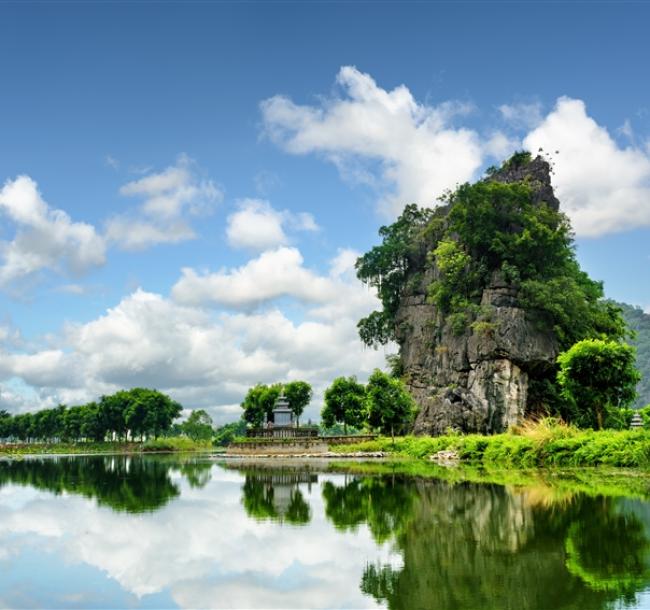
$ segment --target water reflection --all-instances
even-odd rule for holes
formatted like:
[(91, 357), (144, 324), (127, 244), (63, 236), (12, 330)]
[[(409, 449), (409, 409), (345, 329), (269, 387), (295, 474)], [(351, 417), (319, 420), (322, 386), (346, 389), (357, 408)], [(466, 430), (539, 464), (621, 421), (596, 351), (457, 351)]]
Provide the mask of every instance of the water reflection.
[(194, 460), (179, 461), (175, 459), (135, 457), (129, 456), (80, 456), (76, 457), (58, 457), (18, 460), (0, 460), (0, 487), (11, 483), (51, 492), (58, 495), (65, 492), (95, 499), (100, 506), (108, 506), (114, 510), (135, 513), (153, 511), (161, 508), (180, 494), (179, 487), (170, 479), (170, 472), (177, 470), (184, 475), (192, 487), (202, 487), (209, 481), (211, 464)]
[[(361, 578), (360, 589), (392, 608), (480, 608), (514, 608), (533, 609), (562, 608), (607, 608), (615, 600), (634, 606), (637, 593), (650, 585), (648, 529), (634, 513), (626, 511), (624, 502), (611, 498), (593, 498), (577, 494), (570, 502), (555, 506), (535, 503), (535, 494), (517, 493), (500, 486), (453, 485), (439, 481), (419, 483), (412, 487), (417, 495), (402, 527), (395, 528), (395, 544), (403, 554), (404, 566), (399, 569), (377, 563), (367, 565)], [(372, 531), (373, 512), (368, 511), (367, 522)]]
[(303, 525), (309, 523), (311, 516), (311, 510), (299, 486), (305, 484), (310, 492), (312, 483), (317, 483), (318, 479), (317, 475), (305, 469), (266, 469), (252, 468), (241, 471), (245, 474), (245, 479), (242, 489), (242, 503), (248, 515), (258, 520), (268, 519), (281, 523), (285, 522), (294, 525)]
[[(0, 462), (0, 607), (270, 607), (293, 608), (340, 607), (386, 607), (394, 609), (605, 609), (624, 606), (647, 608), (650, 579), (650, 507), (644, 500), (582, 493), (563, 486), (560, 493), (550, 487), (463, 483), (394, 474), (373, 476), (327, 472), (328, 466), (229, 463), (225, 468), (201, 458), (101, 456)], [(42, 592), (42, 598), (26, 597), (34, 591)]]

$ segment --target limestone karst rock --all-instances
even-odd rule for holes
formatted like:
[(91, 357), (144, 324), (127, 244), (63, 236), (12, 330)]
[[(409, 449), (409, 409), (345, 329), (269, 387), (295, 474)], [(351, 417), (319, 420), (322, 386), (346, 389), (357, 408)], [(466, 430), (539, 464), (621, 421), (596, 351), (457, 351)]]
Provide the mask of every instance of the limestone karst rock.
[[(490, 323), (482, 326), (468, 325), (461, 334), (427, 298), (427, 287), (440, 273), (436, 266), (425, 264), (426, 248), (422, 248), (421, 261), (412, 260), (413, 277), (402, 296), (396, 317), (396, 337), (400, 346), (401, 362), (406, 382), (420, 408), (414, 427), (415, 434), (441, 434), (451, 429), (467, 432), (495, 433), (503, 431), (522, 418), (525, 412), (531, 379), (540, 371), (549, 371), (559, 352), (559, 346), (553, 332), (532, 323), (518, 302), (517, 291), (496, 271), (482, 293), (481, 306), (490, 307)], [(560, 205), (552, 190), (549, 163), (538, 157), (522, 166), (506, 167), (490, 176), (489, 180), (508, 183), (525, 182), (532, 188), (534, 204), (544, 203), (556, 211)]]

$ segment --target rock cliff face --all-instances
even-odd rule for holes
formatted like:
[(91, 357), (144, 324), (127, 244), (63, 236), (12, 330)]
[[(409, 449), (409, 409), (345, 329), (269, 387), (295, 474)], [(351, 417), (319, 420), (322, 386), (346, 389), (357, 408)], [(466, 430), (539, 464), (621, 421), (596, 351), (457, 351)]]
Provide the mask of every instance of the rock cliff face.
[[(420, 408), (414, 427), (415, 434), (443, 434), (450, 428), (465, 432), (495, 433), (503, 431), (522, 418), (525, 413), (531, 380), (541, 371), (548, 371), (560, 351), (552, 330), (540, 329), (530, 321), (518, 303), (517, 292), (496, 272), (482, 294), (481, 306), (490, 310), (489, 323), (468, 325), (460, 334), (434, 305), (427, 302), (426, 287), (440, 275), (435, 265), (426, 267), (424, 258), (414, 266), (413, 281), (401, 300), (397, 315), (397, 337), (401, 350), (401, 362), (407, 384)], [(539, 157), (523, 167), (503, 169), (488, 179), (503, 182), (525, 182), (532, 188), (534, 203), (543, 202), (557, 210), (559, 205), (551, 187), (549, 165)]]

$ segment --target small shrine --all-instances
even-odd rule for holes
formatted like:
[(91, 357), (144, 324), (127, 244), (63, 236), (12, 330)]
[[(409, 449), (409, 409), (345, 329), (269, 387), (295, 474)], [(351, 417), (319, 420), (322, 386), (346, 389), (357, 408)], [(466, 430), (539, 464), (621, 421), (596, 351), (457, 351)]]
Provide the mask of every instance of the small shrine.
[(273, 410), (273, 427), (290, 427), (294, 426), (294, 415), (289, 406), (289, 403), (284, 394), (281, 394), (276, 401)]

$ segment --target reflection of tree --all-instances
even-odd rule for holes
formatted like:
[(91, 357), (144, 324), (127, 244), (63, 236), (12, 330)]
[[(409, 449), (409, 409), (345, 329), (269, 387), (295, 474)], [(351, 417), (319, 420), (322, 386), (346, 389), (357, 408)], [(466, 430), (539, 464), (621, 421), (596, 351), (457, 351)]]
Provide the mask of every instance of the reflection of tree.
[(441, 481), (412, 482), (407, 487), (415, 492), (400, 515), (398, 502), (387, 501), (383, 506), (389, 514), (380, 517), (383, 494), (370, 494), (372, 488), (395, 491), (395, 498), (399, 497), (401, 486), (375, 478), (355, 480), (340, 488), (323, 486), (327, 514), (337, 528), (351, 528), (365, 521), (378, 542), (388, 539), (391, 528), (395, 546), (403, 555), (403, 568), (371, 563), (365, 568), (360, 585), (362, 591), (393, 609), (409, 608), (465, 609), (484, 608), (559, 609), (606, 608), (616, 601), (633, 602), (635, 593), (650, 585), (650, 575), (647, 565), (649, 544), (647, 533), (637, 515), (622, 509), (620, 500), (575, 496), (571, 501), (552, 506), (531, 504), (525, 493), (516, 493), (497, 485), (448, 484)]
[[(65, 492), (96, 499), (97, 503), (116, 510), (136, 513), (157, 510), (179, 495), (179, 488), (170, 480), (169, 471), (179, 463), (148, 457), (122, 456), (85, 456), (14, 461), (0, 461), (0, 486), (10, 483), (33, 487), (58, 494)], [(197, 476), (198, 471), (187, 464), (181, 466), (187, 476)], [(205, 468), (196, 466), (205, 478)]]
[(413, 485), (402, 477), (366, 477), (364, 478), (354, 478), (343, 486), (336, 486), (328, 481), (323, 486), (323, 495), (326, 515), (333, 523), (338, 530), (354, 530), (361, 523), (367, 523), (374, 539), (380, 544), (398, 533), (410, 517), (416, 490)]
[(301, 483), (311, 483), (317, 480), (316, 475), (307, 472), (288, 470), (248, 470), (245, 475), (245, 481), (242, 488), (242, 503), (248, 515), (258, 520), (272, 520), (297, 525), (307, 524), (311, 518), (311, 510), (309, 505), (305, 500), (299, 485)]
[(630, 602), (634, 600), (635, 593), (650, 582), (650, 571), (646, 562), (646, 556), (650, 543), (646, 537), (643, 525), (634, 514), (627, 514), (616, 511), (611, 498), (602, 498), (583, 519), (576, 520), (570, 525), (565, 542), (566, 556), (566, 565), (570, 573), (578, 577), (592, 590), (612, 592)]
[(178, 468), (181, 473), (186, 479), (191, 488), (203, 488), (211, 479), (212, 462), (204, 461), (190, 460), (181, 463)]

